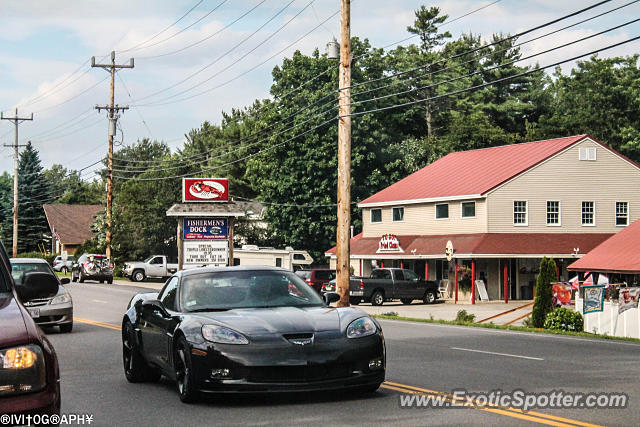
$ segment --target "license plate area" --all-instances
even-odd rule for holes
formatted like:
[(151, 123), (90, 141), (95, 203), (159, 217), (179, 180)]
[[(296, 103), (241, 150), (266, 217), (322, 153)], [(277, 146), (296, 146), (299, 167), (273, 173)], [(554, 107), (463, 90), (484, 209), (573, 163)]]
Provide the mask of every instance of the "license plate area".
[(39, 318), (40, 316), (40, 309), (38, 308), (28, 308), (28, 310), (32, 318)]

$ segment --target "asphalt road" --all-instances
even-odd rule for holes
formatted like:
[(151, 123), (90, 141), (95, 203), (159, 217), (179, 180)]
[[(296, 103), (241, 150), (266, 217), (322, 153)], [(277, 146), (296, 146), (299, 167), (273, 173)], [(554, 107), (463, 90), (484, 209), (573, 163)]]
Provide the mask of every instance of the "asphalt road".
[[(640, 345), (633, 343), (429, 324), (389, 321), (382, 322), (387, 344), (387, 381), (378, 392), (366, 396), (334, 393), (236, 397), (216, 396), (198, 404), (186, 405), (179, 401), (174, 385), (165, 379), (153, 384), (129, 384), (122, 373), (119, 326), (126, 304), (135, 293), (151, 291), (143, 288), (85, 283), (68, 285), (74, 299), (76, 322), (72, 334), (60, 334), (54, 329), (48, 333), (58, 353), (62, 378), (63, 413), (89, 413), (94, 415), (93, 425), (295, 425), (530, 425), (534, 423), (553, 425), (637, 425), (640, 418), (639, 398)], [(523, 390), (527, 392), (625, 392), (630, 398), (626, 409), (534, 409), (528, 412), (503, 408), (478, 409), (466, 408), (400, 408), (400, 399), (411, 391), (433, 395), (461, 389), (476, 392)]]

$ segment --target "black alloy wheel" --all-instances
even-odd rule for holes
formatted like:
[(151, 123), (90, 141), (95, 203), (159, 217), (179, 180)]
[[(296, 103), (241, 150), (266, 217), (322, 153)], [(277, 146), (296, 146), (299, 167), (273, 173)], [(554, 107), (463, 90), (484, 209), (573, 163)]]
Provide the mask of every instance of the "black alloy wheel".
[(371, 304), (375, 306), (379, 306), (383, 305), (384, 301), (384, 295), (380, 290), (376, 290), (371, 297)]
[(188, 344), (184, 336), (180, 336), (176, 343), (174, 358), (174, 364), (175, 374), (180, 400), (185, 403), (192, 403), (197, 401), (199, 396), (194, 375), (191, 358), (190, 349)]
[(134, 383), (150, 381), (154, 382), (160, 379), (161, 375), (160, 371), (151, 367), (145, 362), (136, 345), (133, 326), (130, 322), (127, 322), (122, 331), (123, 357), (123, 364), (125, 375), (128, 381)]

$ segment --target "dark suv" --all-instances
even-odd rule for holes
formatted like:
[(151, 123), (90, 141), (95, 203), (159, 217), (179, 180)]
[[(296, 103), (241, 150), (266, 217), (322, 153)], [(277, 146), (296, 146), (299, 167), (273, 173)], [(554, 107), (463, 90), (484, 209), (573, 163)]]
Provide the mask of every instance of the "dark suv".
[(78, 281), (82, 283), (86, 280), (96, 280), (102, 283), (106, 282), (110, 284), (113, 282), (113, 265), (109, 259), (103, 254), (89, 254), (85, 253), (72, 265), (72, 275), (71, 280), (74, 282)]
[(299, 276), (308, 284), (313, 287), (314, 290), (320, 294), (323, 289), (325, 285), (328, 285), (330, 281), (336, 277), (336, 271), (329, 269), (310, 269), (308, 270), (299, 270), (294, 273)]
[(41, 272), (26, 272), (20, 285), (15, 284), (12, 278), (10, 262), (3, 245), (0, 241), (0, 414), (55, 414), (60, 415), (60, 390), (58, 361), (53, 347), (33, 320), (21, 301), (27, 301), (40, 298), (50, 298), (56, 295), (59, 286), (56, 278)]

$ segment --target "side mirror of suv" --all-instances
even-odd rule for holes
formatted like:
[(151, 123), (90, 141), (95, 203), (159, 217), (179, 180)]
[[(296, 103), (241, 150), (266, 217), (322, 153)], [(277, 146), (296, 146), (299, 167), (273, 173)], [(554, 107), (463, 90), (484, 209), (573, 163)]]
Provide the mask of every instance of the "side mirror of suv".
[(21, 284), (16, 285), (16, 292), (22, 301), (27, 301), (35, 299), (40, 299), (53, 297), (57, 294), (59, 286), (57, 278), (49, 273), (39, 272), (29, 272), (24, 274), (24, 277)]

